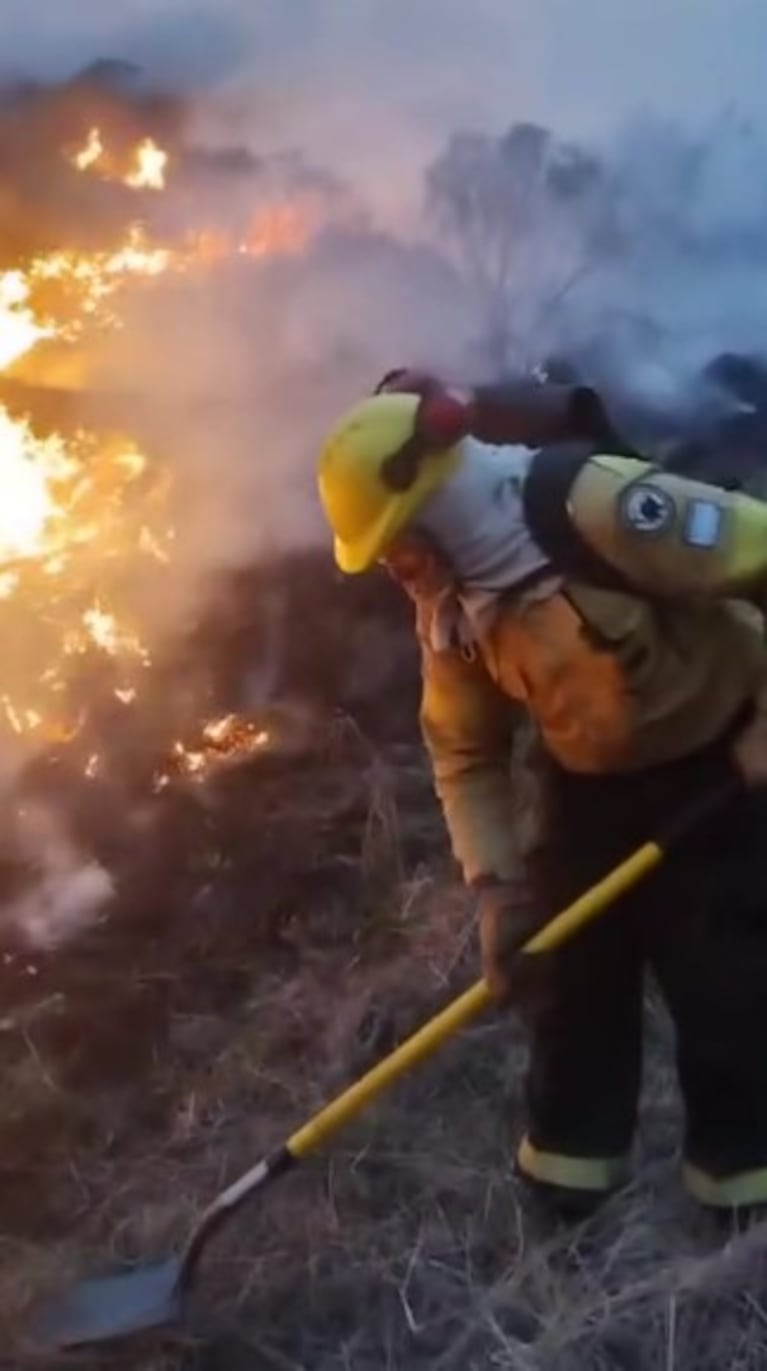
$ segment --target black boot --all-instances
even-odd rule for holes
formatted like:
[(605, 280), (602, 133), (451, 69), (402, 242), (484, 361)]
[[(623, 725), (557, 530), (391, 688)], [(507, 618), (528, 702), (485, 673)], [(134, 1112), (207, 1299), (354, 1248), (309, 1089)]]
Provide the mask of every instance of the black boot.
[(514, 1170), (515, 1176), (523, 1187), (530, 1199), (532, 1208), (548, 1226), (572, 1226), (583, 1222), (594, 1214), (609, 1197), (610, 1191), (581, 1189), (555, 1185), (533, 1178), (515, 1162)]

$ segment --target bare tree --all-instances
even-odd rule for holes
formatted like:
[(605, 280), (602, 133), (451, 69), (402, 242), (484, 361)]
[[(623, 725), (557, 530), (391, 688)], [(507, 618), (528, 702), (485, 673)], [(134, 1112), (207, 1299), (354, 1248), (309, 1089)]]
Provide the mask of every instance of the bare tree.
[(457, 133), (427, 173), (428, 207), (440, 231), (454, 248), (479, 293), (487, 344), (500, 366), (519, 365), (530, 366), (554, 332), (557, 316), (570, 292), (603, 262), (611, 259), (622, 245), (608, 174), (601, 161), (577, 146), (561, 143), (537, 124), (516, 124), (499, 139), (476, 133)]

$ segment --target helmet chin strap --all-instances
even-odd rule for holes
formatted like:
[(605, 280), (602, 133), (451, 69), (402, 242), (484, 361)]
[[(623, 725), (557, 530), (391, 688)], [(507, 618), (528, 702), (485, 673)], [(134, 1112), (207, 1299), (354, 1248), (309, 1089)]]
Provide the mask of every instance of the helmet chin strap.
[(386, 458), (381, 467), (381, 477), (388, 489), (395, 493), (402, 493), (410, 489), (418, 477), (421, 466), (428, 454), (434, 452), (434, 443), (428, 443), (418, 428), (418, 419), (423, 401), (421, 401), (416, 416), (414, 432), (397, 450)]
[[(413, 393), (420, 396), (414, 420), (413, 434), (383, 462), (381, 470), (382, 479), (389, 490), (400, 495), (410, 489), (417, 479), (423, 462), (427, 457), (453, 446), (452, 440), (441, 445), (425, 420), (428, 402), (441, 388), (435, 380), (414, 386)], [(374, 394), (383, 394), (404, 389), (399, 383), (415, 375), (408, 367), (398, 367), (390, 370), (383, 376), (374, 389)]]
[(408, 375), (408, 369), (404, 367), (398, 367), (390, 370), (384, 375), (374, 388), (372, 394), (377, 395), (387, 392), (390, 388), (392, 384), (401, 380)]
[(426, 459), (449, 451), (464, 434), (454, 434), (449, 437), (435, 430), (432, 397), (423, 394), (419, 399), (414, 418), (413, 432), (396, 451), (387, 456), (381, 467), (381, 479), (388, 489), (399, 494), (409, 490), (418, 478), (422, 465)]

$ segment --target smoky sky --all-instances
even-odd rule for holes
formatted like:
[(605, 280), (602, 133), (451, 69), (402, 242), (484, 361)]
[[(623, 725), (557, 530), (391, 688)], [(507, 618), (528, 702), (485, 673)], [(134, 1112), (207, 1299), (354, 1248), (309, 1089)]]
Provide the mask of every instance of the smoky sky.
[(512, 122), (520, 117), (564, 127), (571, 135), (597, 137), (642, 107), (700, 121), (732, 101), (760, 120), (766, 116), (762, 59), (767, 46), (767, 7), (759, 0), (567, 0), (342, 0), (126, 0), (108, 7), (94, 0), (4, 1), (0, 9), (0, 51), (5, 67), (58, 76), (98, 56), (115, 55), (145, 64), (158, 76), (181, 80), (236, 83), (244, 90), (258, 88), (276, 120), (319, 136), (325, 129), (337, 138), (339, 156), (354, 139), (355, 129), (344, 123), (342, 112), (376, 110), (393, 135), (440, 137), (455, 124)]
[(732, 103), (761, 125), (767, 125), (762, 56), (767, 49), (767, 7), (759, 0), (504, 0), (130, 0), (109, 7), (94, 0), (4, 1), (0, 5), (0, 70), (60, 78), (98, 57), (113, 56), (137, 62), (158, 80), (206, 92), (218, 108), (224, 95), (228, 103), (227, 129), (246, 141), (301, 148), (315, 159), (352, 178), (386, 219), (417, 206), (422, 167), (455, 127), (473, 127), (499, 131), (518, 120), (531, 120), (557, 129), (562, 136), (602, 142), (636, 114), (645, 110), (703, 127)]

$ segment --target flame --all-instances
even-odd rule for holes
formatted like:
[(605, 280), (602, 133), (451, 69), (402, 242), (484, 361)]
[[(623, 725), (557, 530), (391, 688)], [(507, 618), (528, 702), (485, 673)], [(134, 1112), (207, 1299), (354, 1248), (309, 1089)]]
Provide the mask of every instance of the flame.
[(52, 330), (37, 319), (29, 306), (30, 292), (29, 281), (20, 270), (0, 272), (0, 371), (7, 368), (27, 353), (42, 339), (51, 336)]
[[(153, 243), (142, 223), (130, 225), (122, 242), (110, 250), (89, 253), (71, 249), (61, 249), (32, 259), (25, 271), (16, 270), (0, 274), (0, 371), (22, 358), (43, 340), (56, 339), (67, 344), (77, 340), (89, 324), (119, 329), (121, 320), (116, 297), (129, 286), (154, 281), (169, 273), (179, 274), (208, 267), (236, 252), (254, 258), (302, 251), (312, 231), (312, 220), (299, 206), (279, 205), (266, 208), (256, 216), (247, 237), (239, 243), (222, 233), (192, 233), (178, 248)], [(56, 313), (65, 314), (67, 318), (53, 321)]]
[(220, 228), (205, 228), (189, 234), (186, 245), (187, 260), (200, 265), (214, 265), (236, 254), (255, 259), (272, 256), (293, 254), (303, 252), (322, 222), (319, 213), (308, 197), (296, 200), (275, 202), (261, 207), (252, 217), (243, 234), (233, 235)]
[(125, 184), (133, 188), (161, 190), (165, 188), (165, 171), (168, 161), (168, 153), (157, 145), (151, 138), (146, 138), (136, 148), (134, 154), (134, 166), (124, 178)]
[(0, 487), (2, 494), (0, 501), (0, 562), (7, 563), (15, 559), (40, 555), (51, 543), (61, 516), (55, 497), (56, 486), (72, 475), (76, 467), (61, 438), (55, 435), (45, 439), (35, 439), (27, 422), (14, 419), (0, 406)]
[[(0, 683), (0, 717), (14, 734), (37, 741), (67, 743), (85, 734), (89, 710), (73, 687), (86, 671), (108, 684), (109, 698), (125, 709), (139, 708), (151, 654), (125, 602), (142, 569), (146, 580), (170, 560), (175, 536), (164, 506), (169, 483), (153, 470), (137, 444), (124, 435), (107, 438), (86, 431), (41, 436), (30, 417), (14, 417), (0, 403), (0, 640), (9, 642)], [(90, 253), (65, 245), (0, 273), (0, 374), (38, 349), (35, 362), (44, 379), (49, 347), (66, 347), (89, 330), (122, 327), (122, 291), (146, 288), (169, 273), (212, 270), (220, 260), (302, 251), (317, 225), (310, 201), (277, 202), (260, 207), (244, 233), (207, 228), (170, 243), (153, 240), (144, 224), (133, 222), (119, 241)], [(215, 770), (257, 754), (271, 742), (268, 731), (232, 713), (200, 724), (195, 737), (175, 742), (154, 779), (158, 791), (175, 776), (203, 779)], [(151, 137), (144, 138), (121, 163), (95, 126), (69, 159), (76, 170), (137, 189), (160, 190), (165, 186), (170, 156)], [(107, 762), (91, 742), (83, 746), (82, 764), (89, 777), (98, 774)]]
[[(154, 278), (167, 271), (174, 263), (174, 256), (169, 248), (154, 246), (148, 241), (145, 229), (138, 223), (129, 228), (123, 244), (111, 251), (88, 254), (69, 250), (62, 250), (34, 259), (29, 267), (25, 284), (28, 299), (34, 287), (50, 283), (60, 283), (71, 289), (84, 316), (98, 314), (104, 301), (133, 278)], [(83, 328), (84, 319), (59, 328), (59, 336), (73, 338)], [(110, 322), (117, 322), (113, 316), (106, 316)], [(184, 264), (178, 259), (176, 266)]]
[(297, 202), (288, 202), (265, 207), (255, 215), (249, 230), (239, 246), (240, 253), (255, 257), (303, 251), (314, 228), (308, 207)]
[(236, 721), (236, 716), (230, 714), (219, 720), (210, 721), (203, 729), (203, 736), (207, 739), (215, 743), (223, 741), (227, 736), (231, 730), (232, 724)]
[(2, 699), (3, 708), (7, 718), (14, 732), (19, 735), (28, 730), (36, 730), (42, 722), (42, 717), (37, 711), (30, 709), (18, 710), (5, 695)]
[[(0, 487), (4, 495), (0, 503), (0, 565), (11, 589), (15, 588), (15, 570), (8, 563), (29, 558), (44, 559), (44, 570), (58, 575), (75, 549), (103, 537), (106, 548), (114, 537), (114, 516), (120, 516), (122, 500), (128, 486), (146, 470), (146, 456), (122, 442), (116, 451), (84, 432), (67, 441), (59, 433), (40, 438), (33, 433), (28, 419), (14, 418), (0, 405)], [(159, 531), (143, 542), (142, 551), (151, 553), (159, 560), (166, 555)]]
[(198, 781), (204, 780), (220, 767), (236, 765), (265, 749), (271, 741), (270, 733), (252, 721), (232, 713), (219, 719), (212, 720), (205, 724), (198, 739), (187, 744), (177, 739), (170, 750), (169, 767), (155, 776), (154, 787), (156, 793), (166, 788), (171, 782), (173, 775)]
[(84, 171), (98, 163), (104, 154), (104, 146), (99, 129), (94, 127), (90, 129), (85, 143), (82, 148), (73, 155), (72, 160), (74, 166), (80, 171)]
[(260, 729), (252, 722), (241, 718), (235, 714), (229, 714), (217, 720), (209, 721), (202, 730), (202, 736), (205, 741), (212, 744), (221, 752), (228, 753), (234, 751), (240, 753), (244, 750), (250, 751), (263, 747), (269, 742), (269, 735), (266, 730)]
[[(113, 660), (114, 696), (127, 706), (137, 699), (136, 675), (151, 664), (150, 652), (110, 591), (128, 566), (136, 570), (141, 559), (158, 557), (171, 530), (160, 525), (152, 530), (152, 546), (141, 545), (131, 505), (131, 488), (146, 473), (146, 456), (125, 439), (108, 440), (83, 432), (66, 439), (56, 433), (44, 438), (35, 435), (28, 420), (14, 419), (0, 406), (0, 478), (4, 495), (0, 505), (0, 609), (4, 631), (20, 644), (23, 669), (10, 657), (5, 661), (0, 710), (13, 733), (58, 742), (72, 741), (84, 722), (82, 707), (70, 707), (68, 691), (81, 662), (95, 651)], [(96, 567), (102, 593), (85, 601), (90, 566)], [(143, 483), (137, 512), (144, 528), (152, 505)], [(45, 659), (37, 663), (36, 652), (45, 652)]]
[(91, 127), (83, 146), (71, 155), (70, 162), (80, 172), (94, 172), (106, 180), (118, 180), (132, 189), (163, 190), (166, 184), (166, 169), (170, 155), (150, 137), (146, 137), (132, 149), (127, 168), (118, 169), (117, 160), (107, 147), (98, 127)]
[(121, 652), (127, 652), (148, 661), (149, 657), (147, 652), (136, 635), (131, 633), (120, 627), (114, 614), (104, 609), (97, 603), (83, 613), (82, 620), (94, 643), (110, 655), (114, 656)]
[[(265, 205), (255, 212), (245, 232), (235, 237), (220, 228), (205, 228), (189, 235), (185, 252), (198, 263), (217, 261), (237, 253), (256, 258), (275, 254), (301, 252), (320, 223), (321, 211), (309, 194)], [(83, 146), (70, 157), (71, 164), (81, 172), (95, 172), (104, 179), (119, 181), (130, 189), (162, 191), (166, 188), (170, 154), (150, 136), (146, 136), (131, 149), (127, 164), (118, 165), (119, 160), (107, 147), (98, 126), (89, 130)]]

